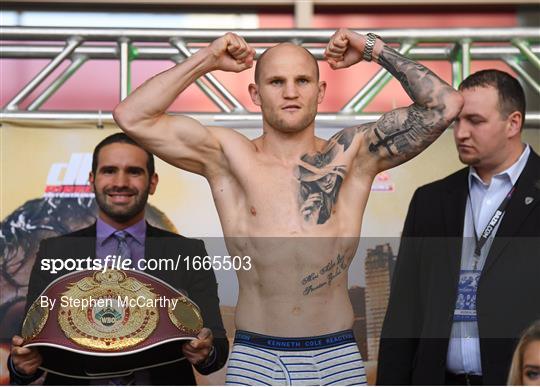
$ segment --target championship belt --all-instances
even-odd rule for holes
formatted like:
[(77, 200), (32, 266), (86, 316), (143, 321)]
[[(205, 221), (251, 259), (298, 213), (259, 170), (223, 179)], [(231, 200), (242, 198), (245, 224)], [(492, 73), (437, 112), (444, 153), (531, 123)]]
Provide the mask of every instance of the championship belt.
[(62, 276), (51, 283), (33, 303), (26, 314), (22, 330), (25, 347), (38, 347), (43, 359), (41, 369), (66, 376), (81, 378), (105, 378), (129, 374), (133, 371), (179, 361), (183, 358), (181, 341), (194, 339), (203, 326), (200, 310), (194, 302), (160, 279), (140, 271), (105, 270), (107, 271), (81, 271)]

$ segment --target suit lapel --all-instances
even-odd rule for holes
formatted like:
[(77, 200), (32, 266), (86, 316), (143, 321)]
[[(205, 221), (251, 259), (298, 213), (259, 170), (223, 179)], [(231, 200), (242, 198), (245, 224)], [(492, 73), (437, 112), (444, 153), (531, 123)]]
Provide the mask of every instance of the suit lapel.
[(516, 184), (516, 190), (512, 196), (491, 247), (484, 268), (484, 273), (489, 269), (500, 255), (512, 237), (516, 236), (521, 225), (533, 210), (540, 203), (540, 158), (532, 150), (529, 159)]
[(81, 251), (89, 252), (92, 259), (96, 258), (96, 235), (97, 231), (96, 222), (90, 226), (86, 228), (79, 231), (76, 237), (81, 239), (80, 242), (83, 246)]
[[(157, 260), (161, 258), (165, 258), (164, 250), (165, 246), (162, 239), (160, 244), (159, 229), (152, 226), (147, 222), (144, 258), (148, 259), (153, 259)], [(157, 270), (152, 270), (152, 275), (162, 278), (168, 272), (165, 270), (161, 271), (156, 269)], [(148, 269), (144, 271), (148, 273)]]
[(440, 262), (445, 265), (438, 268), (439, 272), (443, 274), (448, 284), (451, 284), (448, 290), (452, 292), (450, 297), (455, 297), (461, 263), (461, 250), (463, 230), (465, 207), (467, 197), (468, 181), (467, 183), (468, 169), (463, 169), (449, 182), (447, 188), (442, 197), (443, 217), (442, 233), (439, 237), (445, 239), (441, 245), (446, 247), (445, 251), (440, 251), (441, 257), (447, 257)]
[(467, 199), (468, 187), (468, 169), (465, 168), (457, 175), (455, 180), (451, 182), (446, 192), (446, 196), (443, 201), (444, 223), (445, 230), (443, 234), (447, 240), (448, 250), (449, 257), (453, 260), (461, 256), (461, 249), (464, 223), (465, 207)]

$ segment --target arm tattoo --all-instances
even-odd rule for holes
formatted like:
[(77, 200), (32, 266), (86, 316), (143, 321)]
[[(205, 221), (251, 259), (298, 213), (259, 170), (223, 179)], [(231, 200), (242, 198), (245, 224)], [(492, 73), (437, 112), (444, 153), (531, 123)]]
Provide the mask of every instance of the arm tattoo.
[(365, 134), (368, 138), (368, 150), (371, 154), (388, 160), (391, 166), (397, 165), (413, 157), (419, 153), (435, 140), (452, 121), (448, 117), (447, 104), (449, 95), (456, 92), (427, 68), (403, 56), (386, 45), (379, 56), (379, 63), (400, 81), (404, 89), (414, 102), (411, 106), (405, 109), (397, 109), (385, 114), (372, 126), (372, 130)]
[(425, 106), (433, 103), (434, 94), (438, 91), (435, 87), (435, 82), (439, 85), (447, 85), (427, 68), (407, 58), (388, 46), (384, 46), (379, 57), (379, 64), (387, 70), (400, 82), (404, 89), (412, 100), (421, 105)]
[(434, 114), (414, 104), (408, 109), (404, 123), (398, 123), (400, 111), (395, 111), (388, 113), (382, 117), (380, 121), (376, 123), (373, 133), (379, 141), (368, 144), (370, 153), (378, 153), (381, 146), (385, 149), (389, 157), (401, 157), (406, 155), (417, 148), (423, 149), (426, 147), (438, 137), (439, 132), (432, 133), (434, 125), (429, 119)]
[(347, 171), (346, 165), (335, 159), (344, 154), (351, 144), (358, 133), (363, 130), (361, 127), (352, 127), (342, 130), (329, 139), (328, 144), (322, 152), (318, 152), (314, 154), (306, 154), (302, 156), (299, 166), (299, 180), (300, 184), (299, 201), (300, 211), (305, 221), (323, 225), (331, 216), (333, 207), (337, 201), (339, 190)]

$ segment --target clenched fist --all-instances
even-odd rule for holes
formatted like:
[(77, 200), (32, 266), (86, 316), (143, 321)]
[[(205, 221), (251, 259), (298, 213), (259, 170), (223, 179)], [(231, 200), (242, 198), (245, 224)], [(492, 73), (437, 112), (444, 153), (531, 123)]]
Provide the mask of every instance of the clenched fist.
[[(327, 61), (332, 69), (339, 69), (346, 68), (359, 62), (362, 61), (366, 37), (347, 29), (339, 29), (331, 38), (327, 46), (324, 54)], [(376, 44), (376, 50), (378, 48)]]
[(214, 69), (232, 72), (240, 72), (252, 67), (253, 65), (255, 54), (255, 50), (250, 46), (246, 42), (243, 38), (233, 33), (228, 33), (212, 42), (208, 48), (213, 56), (215, 61)]

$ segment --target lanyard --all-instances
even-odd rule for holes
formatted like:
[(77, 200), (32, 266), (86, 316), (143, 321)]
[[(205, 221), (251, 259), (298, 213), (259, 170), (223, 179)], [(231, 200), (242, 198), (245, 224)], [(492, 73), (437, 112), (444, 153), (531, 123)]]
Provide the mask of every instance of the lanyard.
[(481, 251), (486, 242), (495, 229), (502, 217), (510, 200), (511, 197), (515, 190), (515, 186), (513, 186), (508, 193), (492, 216), (490, 220), (479, 238), (477, 236), (473, 206), (469, 190), (468, 194), (471, 207), (471, 211), (474, 234), (475, 242), (475, 250), (474, 254), (475, 256), (474, 269), (476, 270), (477, 263), (481, 255)]

